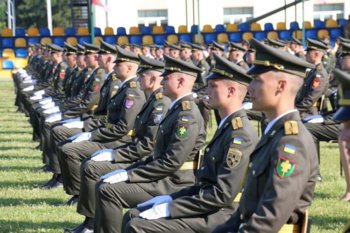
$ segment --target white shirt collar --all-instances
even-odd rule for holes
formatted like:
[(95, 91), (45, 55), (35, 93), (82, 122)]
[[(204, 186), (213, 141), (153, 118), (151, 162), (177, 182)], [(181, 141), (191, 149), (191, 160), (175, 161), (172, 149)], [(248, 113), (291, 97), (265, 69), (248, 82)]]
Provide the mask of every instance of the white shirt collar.
[(168, 110), (169, 110), (181, 99), (186, 96), (191, 95), (192, 95), (192, 92), (188, 93), (178, 98), (170, 104), (170, 106)]
[(266, 135), (276, 122), (284, 116), (292, 112), (296, 112), (297, 110), (298, 109), (293, 109), (291, 110), (290, 110), (282, 114), (275, 118), (271, 121), (268, 124), (264, 131), (264, 135)]
[(242, 108), (243, 110), (243, 106), (237, 110), (226, 116), (222, 119), (221, 120), (219, 125), (218, 128), (221, 128), (224, 123), (228, 117), (229, 117), (235, 113), (241, 110)]
[(124, 87), (122, 86), (128, 81), (136, 77), (137, 76), (132, 76), (128, 78), (123, 81), (122, 82), (120, 85), (120, 87)]

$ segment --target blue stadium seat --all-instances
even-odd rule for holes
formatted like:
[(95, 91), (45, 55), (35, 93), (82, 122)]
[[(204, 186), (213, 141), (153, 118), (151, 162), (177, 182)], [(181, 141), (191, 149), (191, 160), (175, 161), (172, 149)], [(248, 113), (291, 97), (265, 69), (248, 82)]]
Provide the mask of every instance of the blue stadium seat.
[(214, 31), (217, 33), (221, 33), (226, 32), (226, 29), (224, 25), (222, 24), (217, 24), (215, 27)]
[(127, 35), (125, 27), (118, 27), (116, 31), (116, 33), (118, 36)]
[(283, 30), (279, 31), (279, 37), (281, 40), (290, 41), (292, 38), (292, 31), (286, 30)]
[(317, 35), (318, 30), (316, 29), (310, 29), (306, 30), (306, 35), (305, 33), (306, 38), (317, 39), (318, 36)]
[(250, 24), (246, 23), (240, 23), (239, 26), (239, 31), (242, 32), (249, 32), (250, 30)]
[(340, 27), (344, 27), (347, 21), (346, 19), (338, 19), (338, 24)]
[(8, 60), (4, 60), (2, 63), (2, 69), (14, 69), (14, 64), (12, 60), (6, 59)]
[(151, 27), (148, 26), (144, 26), (140, 29), (142, 30), (140, 31), (142, 35), (150, 35), (151, 33)]
[(89, 43), (91, 43), (91, 37), (89, 36), (78, 36), (77, 39), (79, 44), (84, 44), (84, 42)]
[(155, 34), (157, 35), (153, 35), (154, 43), (157, 45), (163, 45), (167, 37), (167, 35), (165, 34)]
[(26, 58), (28, 56), (28, 52), (27, 49), (23, 48), (17, 48), (19, 49), (15, 49), (15, 56), (21, 58)]
[(322, 29), (325, 28), (325, 22), (318, 19), (315, 19), (314, 22), (314, 28), (318, 29)]
[(330, 27), (329, 32), (331, 39), (336, 39), (341, 36), (343, 36), (343, 30), (340, 28), (331, 28)]
[(116, 36), (105, 36), (103, 37), (105, 42), (110, 44), (114, 44), (112, 45), (116, 44), (117, 40)]
[(272, 23), (265, 23), (264, 26), (264, 30), (268, 32), (269, 31), (274, 31), (274, 27)]
[(299, 25), (297, 21), (292, 21), (294, 22), (290, 22), (290, 30), (295, 31), (295, 30), (299, 30), (300, 29)]
[(40, 31), (40, 36), (45, 37), (47, 37), (51, 36), (50, 30), (47, 28), (40, 28), (39, 33)]
[(217, 35), (217, 33), (203, 33), (204, 41), (205, 44), (209, 44), (213, 42), (214, 41), (216, 41)]
[(258, 40), (262, 41), (266, 39), (267, 35), (268, 34), (264, 31), (259, 31), (254, 33), (254, 38), (256, 38)]
[(167, 25), (165, 29), (165, 34), (176, 34), (174, 26)]
[(102, 33), (101, 28), (97, 27), (94, 27), (94, 30), (95, 36), (102, 36)]
[(229, 37), (229, 40), (236, 43), (241, 43), (242, 41), (242, 32), (230, 32), (232, 33), (228, 33)]
[(56, 37), (52, 37), (52, 41), (54, 45), (55, 44), (58, 45), (62, 47), (64, 46), (65, 39), (66, 38), (62, 36), (58, 36)]
[(65, 34), (67, 37), (70, 36), (76, 36), (76, 31), (74, 27), (69, 27), (65, 28)]
[(25, 37), (26, 36), (25, 33), (26, 33), (24, 28), (21, 28), (19, 27), (15, 29), (15, 37)]
[(183, 41), (185, 42), (192, 43), (192, 35), (190, 34), (179, 34), (178, 37), (179, 37), (179, 41)]
[(11, 37), (3, 37), (2, 40), (1, 47), (4, 48), (13, 48), (14, 46), (14, 41), (15, 39)]
[(140, 35), (129, 35), (129, 43), (132, 44), (142, 45), (142, 36)]
[(42, 38), (38, 37), (27, 37), (27, 41), (28, 45), (31, 44), (40, 43), (40, 39)]
[(193, 34), (198, 34), (199, 30), (199, 26), (197, 25), (192, 25), (191, 28), (190, 33)]

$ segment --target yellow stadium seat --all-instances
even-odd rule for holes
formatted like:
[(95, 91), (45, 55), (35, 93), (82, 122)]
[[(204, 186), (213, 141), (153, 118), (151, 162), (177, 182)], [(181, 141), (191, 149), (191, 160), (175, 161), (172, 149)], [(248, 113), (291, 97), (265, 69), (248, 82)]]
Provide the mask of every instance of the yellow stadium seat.
[(13, 59), (12, 59), (14, 63), (15, 68), (18, 69), (23, 68), (27, 66), (27, 59), (25, 58), (15, 58)]
[(286, 30), (286, 23), (284, 22), (278, 22), (277, 25), (277, 30)]
[(3, 50), (2, 53), (2, 57), (5, 58), (15, 58), (15, 53), (13, 49), (11, 49), (7, 48)]
[(16, 38), (15, 41), (15, 47), (27, 47), (27, 44), (25, 39), (23, 38)]
[(164, 34), (164, 30), (162, 26), (154, 26), (152, 29), (152, 34)]
[(40, 35), (39, 30), (35, 27), (30, 27), (29, 29), (28, 27), (27, 34), (27, 35), (32, 37), (37, 36), (39, 36)]
[(293, 32), (293, 36), (300, 40), (302, 39), (303, 35), (302, 31), (300, 30), (296, 30), (298, 31)]
[(124, 45), (129, 44), (129, 40), (127, 36), (119, 36), (117, 42), (117, 44), (121, 46)]
[(317, 32), (318, 39), (322, 40), (323, 39), (328, 37), (328, 39), (330, 35), (329, 34), (328, 30), (324, 29), (322, 29)]
[(217, 35), (217, 41), (220, 43), (228, 43), (229, 39), (228, 40), (228, 35), (225, 33), (221, 33)]
[(67, 37), (66, 42), (73, 46), (76, 46), (78, 42), (77, 43), (77, 38), (75, 37)]
[(84, 36), (89, 35), (89, 29), (86, 27), (79, 27), (77, 31), (77, 35), (80, 36)]
[(267, 38), (275, 40), (279, 38), (278, 35), (279, 34), (275, 31), (270, 31), (269, 33), (268, 31)]
[(60, 27), (56, 27), (54, 28), (53, 29), (53, 36), (64, 36), (65, 35), (64, 28)]
[(227, 24), (226, 27), (226, 31), (229, 32), (238, 32), (239, 30), (238, 24), (234, 24), (236, 23), (232, 24)]
[(49, 37), (43, 37), (40, 42), (42, 44), (52, 44), (52, 39)]
[(153, 37), (150, 35), (146, 35), (142, 37), (142, 44), (145, 45), (150, 45), (154, 44)]
[(177, 35), (173, 34), (174, 35), (168, 35), (167, 40), (169, 42), (173, 44), (178, 44), (179, 40)]
[(254, 22), (250, 25), (251, 31), (261, 31), (261, 25), (259, 23), (255, 22)]
[(338, 24), (336, 20), (331, 19), (327, 19), (325, 23), (326, 28), (338, 27)]
[(254, 36), (252, 32), (245, 32), (244, 34), (243, 32), (242, 39), (245, 40), (249, 40), (253, 38)]
[(206, 33), (210, 33), (214, 31), (211, 25), (207, 24), (203, 26), (202, 32)]
[(307, 29), (312, 29), (313, 27), (310, 21), (305, 21), (304, 24), (304, 28)]
[(203, 35), (199, 34), (195, 34), (194, 37), (194, 43), (199, 44), (203, 44), (204, 42), (204, 40)]
[(188, 30), (186, 25), (179, 25), (178, 28), (178, 33), (183, 33), (181, 34), (188, 33)]
[(94, 44), (96, 45), (100, 45), (101, 44), (101, 40), (103, 40), (103, 38), (98, 36), (94, 38)]
[(12, 29), (8, 28), (4, 28), (2, 31), (1, 36), (4, 37), (13, 37), (13, 34)]
[(114, 35), (114, 29), (111, 27), (106, 27), (104, 30), (104, 35)]
[(135, 35), (140, 34), (139, 28), (134, 26), (133, 26), (129, 28), (129, 35)]

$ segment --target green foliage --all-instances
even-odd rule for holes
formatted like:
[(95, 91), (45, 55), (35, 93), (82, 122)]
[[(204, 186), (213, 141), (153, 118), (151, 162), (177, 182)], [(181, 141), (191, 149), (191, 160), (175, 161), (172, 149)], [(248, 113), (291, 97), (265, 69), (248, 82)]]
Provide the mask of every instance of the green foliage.
[(0, 0), (0, 30), (1, 30), (6, 27), (7, 27), (7, 19), (6, 10), (7, 12), (5, 1), (7, 0)]

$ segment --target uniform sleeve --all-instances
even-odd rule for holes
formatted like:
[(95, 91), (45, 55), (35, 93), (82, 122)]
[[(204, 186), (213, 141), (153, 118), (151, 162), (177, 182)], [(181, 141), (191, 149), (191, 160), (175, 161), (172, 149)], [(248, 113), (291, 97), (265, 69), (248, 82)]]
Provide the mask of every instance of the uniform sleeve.
[(267, 167), (269, 174), (262, 195), (256, 210), (252, 215), (248, 221), (242, 224), (238, 232), (242, 233), (269, 232), (277, 232), (286, 223), (300, 199), (305, 188), (311, 171), (307, 151), (301, 140), (302, 140), (300, 135), (294, 135), (292, 136), (284, 136), (279, 142), (274, 154), (271, 157), (270, 166)]
[[(157, 158), (155, 158), (149, 163), (143, 166), (134, 169), (128, 170), (128, 175), (130, 183), (143, 182), (148, 182), (162, 179), (172, 174), (178, 170), (186, 160), (191, 153), (198, 137), (199, 129), (199, 125), (196, 117), (192, 111), (184, 111), (179, 114), (178, 119), (174, 123), (171, 134), (169, 134), (170, 139), (168, 144), (165, 150), (162, 155)], [(186, 117), (186, 122), (181, 121), (182, 117)]]
[(87, 97), (84, 101), (85, 104), (87, 109), (91, 110), (98, 104), (100, 96), (100, 89), (103, 84), (105, 80), (105, 73), (103, 69), (99, 69), (96, 74), (94, 78), (93, 82), (90, 88), (89, 93)]

